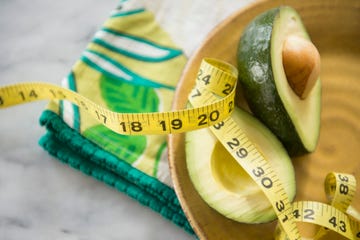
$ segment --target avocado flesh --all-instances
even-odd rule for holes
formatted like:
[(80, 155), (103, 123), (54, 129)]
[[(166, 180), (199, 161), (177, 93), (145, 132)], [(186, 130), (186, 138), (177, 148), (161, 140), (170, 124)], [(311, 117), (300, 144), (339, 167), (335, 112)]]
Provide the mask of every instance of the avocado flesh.
[(305, 99), (301, 99), (291, 88), (287, 81), (282, 61), (282, 50), (285, 39), (290, 35), (296, 35), (309, 40), (309, 37), (303, 25), (299, 16), (295, 10), (289, 7), (279, 7), (281, 8), (272, 9), (260, 15), (251, 22), (245, 30), (239, 42), (239, 46), (237, 55), (239, 74), (239, 81), (244, 91), (243, 92), (251, 110), (256, 116), (278, 136), (291, 156), (295, 156), (314, 151), (317, 145), (320, 129), (320, 123), (321, 85), (320, 78), (316, 81), (315, 85), (309, 94)]
[[(259, 187), (228, 152), (211, 132), (209, 129), (202, 129), (186, 133), (186, 157), (188, 172), (195, 188), (203, 200), (211, 207), (226, 217), (239, 222), (250, 223), (262, 223), (274, 220), (276, 217), (275, 213), (269, 201)], [(259, 121), (251, 115), (243, 110), (236, 108), (232, 115), (232, 117), (249, 138), (252, 143), (256, 145), (263, 155), (269, 162), (283, 184), (284, 189), (290, 199), (294, 198), (296, 189), (294, 168), (286, 151), (277, 138)]]

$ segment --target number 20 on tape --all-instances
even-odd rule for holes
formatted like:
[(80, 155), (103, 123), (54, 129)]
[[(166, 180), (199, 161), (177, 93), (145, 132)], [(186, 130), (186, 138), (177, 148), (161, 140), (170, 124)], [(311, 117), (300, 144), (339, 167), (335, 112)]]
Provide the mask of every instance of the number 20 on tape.
[(268, 162), (230, 117), (234, 107), (235, 90), (237, 77), (237, 70), (229, 64), (213, 59), (205, 59), (200, 66), (195, 85), (189, 96), (189, 101), (194, 107), (178, 111), (154, 113), (117, 113), (100, 106), (76, 92), (54, 85), (46, 83), (24, 83), (0, 87), (0, 108), (8, 107), (37, 100), (68, 100), (88, 112), (96, 119), (110, 129), (120, 134), (135, 135), (180, 133), (210, 126), (211, 130), (229, 152), (261, 188), (271, 203), (278, 217), (280, 225), (275, 235), (276, 239), (301, 239), (297, 226), (295, 222), (300, 221), (317, 224), (325, 227), (319, 231), (317, 236), (321, 237), (329, 230), (335, 231), (349, 239), (360, 239), (360, 222), (345, 213), (352, 200), (355, 190), (355, 180), (351, 175), (331, 173), (327, 178), (325, 186), (327, 195), (331, 196), (330, 205), (322, 203), (309, 201), (290, 203), (280, 181)]

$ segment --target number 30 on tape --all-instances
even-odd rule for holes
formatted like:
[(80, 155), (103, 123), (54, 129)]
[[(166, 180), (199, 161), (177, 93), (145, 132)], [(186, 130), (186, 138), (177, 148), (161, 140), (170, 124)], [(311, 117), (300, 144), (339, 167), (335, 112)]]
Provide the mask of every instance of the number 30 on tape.
[(117, 113), (100, 106), (76, 92), (54, 85), (46, 83), (23, 83), (0, 87), (0, 108), (4, 108), (19, 104), (40, 100), (68, 100), (88, 112), (101, 123), (110, 129), (120, 134), (131, 135), (160, 134), (178, 133), (208, 127), (236, 160), (248, 173), (263, 191), (271, 203), (278, 218), (278, 226), (275, 232), (275, 238), (281, 240), (301, 240), (300, 234), (296, 222), (300, 221), (316, 224), (321, 226), (314, 239), (318, 239), (331, 230), (336, 232), (349, 239), (360, 240), (360, 220), (346, 213), (354, 196), (356, 187), (355, 179), (352, 175), (335, 173), (330, 173), (327, 177), (325, 183), (325, 190), (329, 200), (329, 204), (307, 201), (291, 203), (288, 198), (282, 185), (274, 171), (261, 153), (236, 124), (230, 116), (234, 108), (234, 102), (237, 74), (237, 69), (231, 65), (215, 59), (204, 59), (200, 66), (195, 85), (189, 96), (189, 101), (194, 107), (178, 111), (153, 113)]

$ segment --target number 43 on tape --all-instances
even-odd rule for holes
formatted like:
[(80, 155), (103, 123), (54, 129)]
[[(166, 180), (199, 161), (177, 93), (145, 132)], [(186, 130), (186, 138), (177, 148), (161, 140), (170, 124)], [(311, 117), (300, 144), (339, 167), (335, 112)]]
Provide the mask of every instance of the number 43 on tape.
[[(360, 216), (350, 205), (355, 193), (356, 185), (354, 176), (346, 174), (330, 173), (325, 179), (325, 190), (329, 200), (329, 204), (309, 201), (290, 203), (281, 183), (269, 164), (256, 147), (236, 124), (230, 116), (234, 108), (234, 103), (237, 74), (236, 68), (229, 64), (215, 59), (204, 59), (200, 66), (195, 86), (189, 96), (189, 102), (195, 107), (178, 111), (154, 113), (117, 113), (100, 106), (76, 92), (54, 85), (46, 83), (23, 83), (0, 87), (0, 109), (37, 100), (68, 100), (88, 112), (96, 119), (110, 129), (118, 133), (128, 135), (164, 134), (185, 132), (209, 126), (211, 130), (225, 147), (261, 188), (271, 203), (279, 219), (277, 228), (275, 232), (275, 238), (283, 240), (288, 239), (292, 240), (301, 239), (296, 222), (306, 222), (316, 224), (321, 226), (314, 239), (319, 239), (331, 230), (336, 232), (349, 239), (360, 240)], [(346, 214), (351, 212), (355, 214)]]

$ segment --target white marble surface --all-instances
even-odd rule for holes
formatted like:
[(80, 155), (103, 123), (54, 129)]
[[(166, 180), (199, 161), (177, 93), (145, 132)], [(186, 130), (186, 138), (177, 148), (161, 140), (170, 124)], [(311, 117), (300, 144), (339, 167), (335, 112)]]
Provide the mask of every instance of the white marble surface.
[[(47, 102), (37, 102), (0, 111), (0, 240), (37, 239), (75, 239), (84, 240), (103, 239), (193, 239), (187, 233), (148, 208), (143, 206), (121, 193), (60, 163), (51, 157), (36, 143), (45, 131), (38, 125), (38, 119)], [(31, 1), (21, 0), (0, 0), (0, 85), (26, 81), (44, 81), (59, 84), (77, 58), (118, 1), (114, 0), (82, 0), (72, 1), (68, 0), (56, 1), (35, 0)], [(189, 0), (177, 1), (154, 0), (146, 2), (146, 6), (157, 13), (157, 18), (178, 44), (183, 47), (188, 56), (198, 47), (205, 36), (213, 27), (231, 13), (244, 6), (251, 1), (215, 0)]]

